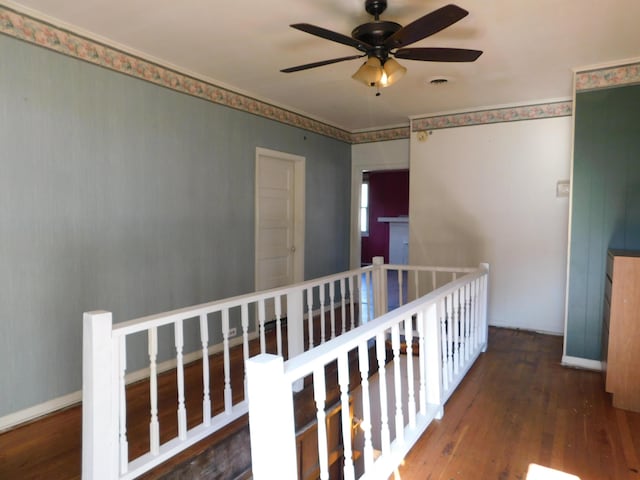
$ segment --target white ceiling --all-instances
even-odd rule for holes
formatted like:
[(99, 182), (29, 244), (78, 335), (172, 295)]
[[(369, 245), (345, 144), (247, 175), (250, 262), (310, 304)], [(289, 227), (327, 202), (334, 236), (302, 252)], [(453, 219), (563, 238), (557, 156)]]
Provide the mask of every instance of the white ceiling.
[[(22, 0), (18, 2), (3, 2), (8, 6), (200, 77), (219, 85), (312, 117), (350, 131), (406, 125), (410, 116), (479, 109), (487, 106), (524, 104), (572, 97), (572, 68), (640, 57), (640, 0), (454, 0), (471, 13), (463, 20), (411, 47), (438, 46), (478, 49), (485, 52), (475, 63), (437, 63), (400, 60), (408, 69), (407, 75), (376, 98), (374, 89), (366, 87), (350, 78), (363, 60), (354, 60), (289, 74), (279, 73), (282, 68), (359, 53), (354, 49), (289, 28), (290, 23), (310, 23), (348, 35), (354, 27), (372, 19), (364, 10), (364, 0)], [(388, 0), (388, 9), (380, 18), (404, 25), (449, 2), (438, 0)], [(449, 77), (449, 84), (438, 86), (428, 84), (433, 77)]]

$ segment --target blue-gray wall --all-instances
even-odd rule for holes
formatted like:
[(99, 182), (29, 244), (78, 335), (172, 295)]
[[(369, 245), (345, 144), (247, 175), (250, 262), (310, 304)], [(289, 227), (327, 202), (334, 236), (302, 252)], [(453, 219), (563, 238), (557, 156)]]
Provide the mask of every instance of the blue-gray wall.
[(577, 93), (575, 108), (575, 133), (573, 185), (569, 300), (566, 339), (566, 355), (599, 360), (601, 353), (601, 333), (606, 253), (608, 248), (623, 249), (640, 249), (640, 85)]
[(181, 94), (0, 35), (0, 326), (0, 417), (81, 389), (82, 312), (99, 309), (113, 311), (115, 322), (254, 290), (254, 174), (255, 148), (260, 146), (306, 157), (306, 278), (349, 269), (350, 145), (342, 142)]

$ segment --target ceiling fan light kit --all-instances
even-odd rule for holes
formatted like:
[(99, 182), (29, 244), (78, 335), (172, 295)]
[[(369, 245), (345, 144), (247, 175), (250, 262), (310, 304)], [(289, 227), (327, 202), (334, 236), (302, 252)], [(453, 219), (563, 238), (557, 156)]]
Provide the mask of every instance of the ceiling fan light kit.
[(292, 24), (292, 28), (332, 41), (356, 48), (361, 54), (315, 62), (281, 70), (284, 74), (354, 59), (366, 56), (367, 60), (355, 73), (352, 78), (370, 87), (382, 88), (391, 85), (404, 76), (407, 69), (391, 57), (421, 61), (456, 62), (473, 62), (483, 53), (482, 51), (456, 48), (403, 48), (409, 45), (432, 35), (450, 26), (468, 15), (467, 11), (453, 4), (449, 4), (419, 18), (413, 22), (403, 27), (398, 23), (380, 20), (379, 16), (386, 10), (387, 0), (365, 0), (365, 10), (375, 17), (373, 21), (357, 26), (349, 36), (306, 23)]
[(372, 56), (352, 75), (353, 79), (361, 82), (367, 86), (381, 88), (386, 87), (394, 83), (402, 77), (406, 72), (406, 68), (393, 59), (387, 59), (383, 65), (378, 57)]
[(387, 86), (391, 85), (404, 76), (407, 70), (407, 68), (403, 66), (394, 59), (392, 58), (388, 58), (383, 67), (387, 77), (387, 81), (386, 85), (381, 86)]

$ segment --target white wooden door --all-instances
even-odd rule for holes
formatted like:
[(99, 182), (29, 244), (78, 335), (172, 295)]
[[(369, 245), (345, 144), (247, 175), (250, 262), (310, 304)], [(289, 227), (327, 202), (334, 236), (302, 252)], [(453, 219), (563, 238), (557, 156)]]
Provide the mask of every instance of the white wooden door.
[(256, 156), (256, 290), (264, 290), (294, 283), (304, 279), (304, 158), (280, 152), (257, 148)]

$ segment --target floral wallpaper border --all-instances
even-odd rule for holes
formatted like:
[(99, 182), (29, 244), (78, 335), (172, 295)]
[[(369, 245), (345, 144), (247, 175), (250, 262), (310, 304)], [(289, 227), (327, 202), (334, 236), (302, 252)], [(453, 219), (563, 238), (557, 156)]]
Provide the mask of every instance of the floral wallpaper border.
[(485, 124), (517, 121), (568, 116), (572, 114), (572, 101), (563, 101), (543, 104), (500, 108), (454, 114), (420, 118), (413, 119), (411, 123), (411, 131), (417, 131), (432, 130), (439, 129)]
[(351, 133), (351, 143), (355, 144), (368, 143), (400, 139), (407, 139), (410, 135), (410, 130), (409, 126), (399, 127), (386, 129), (358, 132)]
[(0, 33), (100, 66), (171, 89), (239, 110), (258, 115), (286, 124), (347, 142), (352, 141), (350, 132), (237, 93), (172, 70), (62, 29), (0, 5)]
[(596, 69), (587, 71), (576, 72), (575, 77), (575, 81), (576, 91), (581, 91), (612, 87), (631, 84), (640, 83), (640, 63), (631, 63), (633, 64), (621, 65), (612, 67)]

